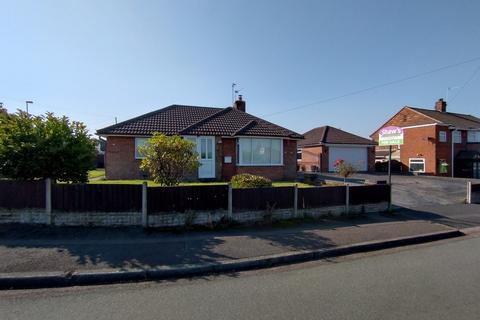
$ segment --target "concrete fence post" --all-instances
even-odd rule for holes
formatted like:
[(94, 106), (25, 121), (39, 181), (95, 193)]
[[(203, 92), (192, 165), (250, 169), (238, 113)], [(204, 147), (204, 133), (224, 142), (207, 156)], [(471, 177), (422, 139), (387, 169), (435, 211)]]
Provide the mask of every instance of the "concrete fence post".
[(230, 183), (228, 183), (228, 205), (227, 207), (228, 211), (227, 215), (230, 221), (233, 217), (233, 195), (232, 184)]
[(294, 217), (298, 218), (298, 184), (295, 184), (294, 187)]
[(148, 219), (147, 194), (148, 190), (147, 187), (147, 183), (145, 180), (142, 184), (142, 225), (144, 228), (148, 227)]
[(471, 204), (472, 202), (472, 183), (471, 181), (467, 181), (467, 193), (466, 202), (467, 204)]
[(347, 183), (346, 187), (345, 191), (346, 191), (345, 210), (345, 214), (348, 214), (350, 210), (349, 211), (350, 203), (350, 187)]
[(51, 192), (52, 182), (50, 178), (46, 178), (45, 181), (45, 212), (47, 216), (47, 225), (51, 225), (53, 221), (52, 216), (52, 194)]

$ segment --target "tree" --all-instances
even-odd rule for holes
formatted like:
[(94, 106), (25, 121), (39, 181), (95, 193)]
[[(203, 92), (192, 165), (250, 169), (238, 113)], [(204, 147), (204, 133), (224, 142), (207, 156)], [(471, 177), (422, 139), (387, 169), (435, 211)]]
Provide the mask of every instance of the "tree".
[(171, 186), (178, 185), (184, 175), (194, 171), (199, 168), (198, 154), (194, 149), (195, 145), (191, 142), (179, 136), (167, 136), (156, 132), (148, 141), (146, 145), (140, 148), (140, 152), (144, 155), (141, 165), (141, 169), (147, 171), (156, 183), (167, 186)]
[(66, 117), (55, 117), (52, 113), (48, 113), (44, 116), (33, 116), (21, 111), (17, 113), (0, 116), (0, 175), (13, 179), (29, 180), (50, 178), (55, 181), (78, 182), (88, 182), (88, 170), (93, 169), (95, 153), (95, 145), (88, 133), (84, 124), (80, 122), (71, 121)]
[(334, 163), (334, 167), (335, 169), (339, 174), (341, 176), (344, 178), (344, 184), (346, 184), (346, 178), (347, 178), (352, 175), (356, 172), (356, 169), (352, 164), (341, 159), (337, 159)]

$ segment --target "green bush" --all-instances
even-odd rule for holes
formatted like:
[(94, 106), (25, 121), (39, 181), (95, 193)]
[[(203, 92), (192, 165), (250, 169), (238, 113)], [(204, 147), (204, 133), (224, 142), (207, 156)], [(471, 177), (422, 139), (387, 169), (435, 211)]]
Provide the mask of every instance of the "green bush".
[(272, 187), (272, 182), (270, 179), (260, 176), (249, 174), (239, 174), (232, 177), (231, 181), (233, 189), (234, 188), (251, 188), (268, 187)]

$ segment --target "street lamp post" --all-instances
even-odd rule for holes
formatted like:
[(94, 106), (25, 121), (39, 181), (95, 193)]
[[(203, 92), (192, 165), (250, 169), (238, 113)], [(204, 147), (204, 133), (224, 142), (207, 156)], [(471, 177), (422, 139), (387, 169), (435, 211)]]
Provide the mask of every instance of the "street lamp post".
[(26, 110), (27, 116), (29, 113), (29, 104), (33, 104), (33, 101), (26, 101)]

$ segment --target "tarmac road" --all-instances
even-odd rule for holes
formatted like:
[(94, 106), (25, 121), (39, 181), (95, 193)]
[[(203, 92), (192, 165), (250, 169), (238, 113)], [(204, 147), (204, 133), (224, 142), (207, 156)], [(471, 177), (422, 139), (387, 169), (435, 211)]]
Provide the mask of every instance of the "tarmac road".
[(323, 319), (476, 319), (480, 313), (480, 267), (480, 238), (471, 237), (394, 250), (328, 263), (324, 261), (234, 275), (163, 283), (138, 284), (21, 291), (0, 291), (0, 303), (1, 319), (120, 319)]

